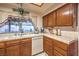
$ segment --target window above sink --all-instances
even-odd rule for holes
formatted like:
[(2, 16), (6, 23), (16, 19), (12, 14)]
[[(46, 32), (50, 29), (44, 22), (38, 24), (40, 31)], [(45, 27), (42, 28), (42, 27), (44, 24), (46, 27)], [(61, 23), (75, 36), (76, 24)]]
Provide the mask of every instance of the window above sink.
[(34, 24), (33, 23), (31, 19), (25, 19), (27, 18), (21, 19), (14, 17), (15, 18), (9, 17), (8, 17), (6, 23), (5, 21), (4, 25), (1, 25), (0, 28), (0, 33), (10, 33), (23, 32), (34, 32), (35, 30)]

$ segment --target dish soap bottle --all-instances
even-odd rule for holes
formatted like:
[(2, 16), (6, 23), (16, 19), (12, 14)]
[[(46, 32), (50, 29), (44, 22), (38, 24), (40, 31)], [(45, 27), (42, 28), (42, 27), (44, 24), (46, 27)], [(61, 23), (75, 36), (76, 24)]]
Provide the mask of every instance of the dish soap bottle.
[(57, 29), (57, 35), (60, 36), (61, 36), (61, 30), (59, 29)]

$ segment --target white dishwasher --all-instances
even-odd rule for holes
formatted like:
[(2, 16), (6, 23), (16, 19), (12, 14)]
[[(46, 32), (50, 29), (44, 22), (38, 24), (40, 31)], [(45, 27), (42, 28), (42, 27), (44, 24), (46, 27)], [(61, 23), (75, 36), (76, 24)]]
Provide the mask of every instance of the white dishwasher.
[(43, 36), (36, 36), (32, 38), (32, 55), (39, 53), (43, 51)]

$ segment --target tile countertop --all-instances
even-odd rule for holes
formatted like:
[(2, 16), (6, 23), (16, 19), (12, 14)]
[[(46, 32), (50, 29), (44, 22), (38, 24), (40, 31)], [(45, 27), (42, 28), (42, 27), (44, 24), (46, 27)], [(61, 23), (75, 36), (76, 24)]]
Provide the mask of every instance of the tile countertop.
[(73, 42), (77, 40), (77, 37), (74, 36), (74, 37), (60, 36), (54, 35), (55, 34), (44, 33), (40, 33), (38, 34), (28, 34), (21, 36), (10, 36), (0, 37), (0, 41), (4, 41), (17, 39), (27, 38), (31, 38), (37, 36), (43, 36), (43, 35), (56, 40), (63, 42), (67, 44), (71, 44), (69, 43)]
[(0, 37), (0, 41), (3, 41), (12, 40), (16, 39), (14, 40), (18, 39), (27, 38), (32, 38), (36, 36), (42, 36), (43, 34), (44, 33), (40, 33), (38, 34), (28, 34), (20, 36), (21, 35), (17, 36), (4, 36)]
[(44, 34), (44, 36), (46, 36), (55, 40), (57, 40), (63, 42), (67, 44), (69, 44), (77, 40), (77, 37), (73, 37), (63, 36), (59, 36), (51, 34)]

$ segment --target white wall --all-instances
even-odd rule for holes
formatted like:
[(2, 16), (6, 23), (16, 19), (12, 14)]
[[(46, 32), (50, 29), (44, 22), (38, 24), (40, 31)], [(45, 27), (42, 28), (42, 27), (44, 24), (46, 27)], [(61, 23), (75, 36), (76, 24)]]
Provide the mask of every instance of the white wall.
[(35, 25), (36, 26), (37, 26), (39, 30), (43, 27), (42, 23), (43, 25), (42, 21), (42, 17), (40, 16), (33, 16), (31, 17), (33, 22)]

